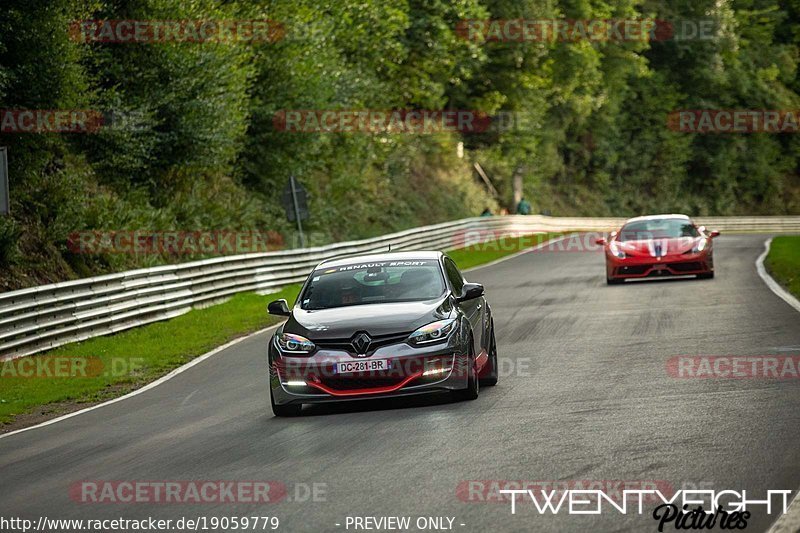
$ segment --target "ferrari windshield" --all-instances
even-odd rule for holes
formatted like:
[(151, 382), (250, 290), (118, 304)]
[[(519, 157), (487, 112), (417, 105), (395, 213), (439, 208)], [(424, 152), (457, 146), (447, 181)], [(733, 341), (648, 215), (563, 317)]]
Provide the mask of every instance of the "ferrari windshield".
[(383, 261), (352, 264), (318, 269), (314, 271), (301, 296), (301, 308), (307, 310), (315, 310), (374, 303), (388, 303), (429, 300), (441, 296), (446, 288), (438, 260), (413, 260)]
[(658, 239), (670, 238), (693, 237), (699, 236), (699, 232), (689, 219), (682, 218), (666, 218), (662, 219), (654, 219), (642, 220), (629, 223), (624, 226), (618, 235), (617, 240), (622, 241), (628, 241)]

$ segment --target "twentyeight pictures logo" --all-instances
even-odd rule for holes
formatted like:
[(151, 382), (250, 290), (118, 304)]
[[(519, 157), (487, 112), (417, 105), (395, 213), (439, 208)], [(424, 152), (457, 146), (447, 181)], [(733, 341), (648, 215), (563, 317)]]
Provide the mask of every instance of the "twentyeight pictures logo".
[(498, 491), (502, 494), (510, 495), (511, 511), (514, 515), (520, 503), (534, 507), (539, 514), (557, 514), (561, 512), (572, 515), (583, 515), (602, 514), (604, 508), (622, 514), (643, 514), (646, 502), (655, 500), (667, 505), (678, 504), (680, 507), (705, 504), (707, 499), (714, 510), (723, 507), (732, 512), (746, 511), (754, 507), (765, 509), (768, 514), (787, 512), (792, 490), (767, 490), (765, 494), (754, 495), (746, 490), (678, 490), (671, 494), (666, 494), (657, 488), (646, 488), (624, 489), (620, 499), (616, 492), (610, 493), (603, 488), (575, 489), (562, 490), (554, 489), (509, 488)]
[(657, 530), (661, 533), (669, 523), (678, 529), (744, 529), (754, 509), (763, 510), (769, 515), (787, 513), (791, 490), (767, 490), (765, 494), (744, 490), (714, 490), (709, 483), (684, 482), (676, 491), (669, 482), (661, 480), (569, 480), (547, 481), (499, 480), (468, 480), (457, 484), (456, 495), (461, 501), (472, 503), (502, 503), (509, 506), (511, 514), (568, 515), (597, 515), (607, 513), (640, 515), (647, 514), (658, 522)]

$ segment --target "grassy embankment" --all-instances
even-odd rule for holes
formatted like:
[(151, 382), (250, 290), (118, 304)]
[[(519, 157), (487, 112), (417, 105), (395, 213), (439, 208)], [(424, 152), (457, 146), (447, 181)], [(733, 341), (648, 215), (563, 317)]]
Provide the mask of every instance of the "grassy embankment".
[(768, 256), (765, 261), (765, 265), (770, 274), (782, 285), (786, 288), (796, 297), (800, 298), (800, 236), (780, 236), (773, 239)]

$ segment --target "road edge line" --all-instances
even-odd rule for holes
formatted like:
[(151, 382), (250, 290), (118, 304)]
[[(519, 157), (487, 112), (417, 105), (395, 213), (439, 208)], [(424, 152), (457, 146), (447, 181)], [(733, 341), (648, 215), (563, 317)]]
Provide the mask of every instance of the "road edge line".
[(124, 395), (90, 407), (76, 411), (27, 427), (1, 434), (0, 439), (31, 430), (47, 426), (133, 397), (152, 389), (166, 382), (215, 355), (239, 343), (278, 327), (283, 323), (282, 322), (267, 327), (241, 337), (232, 340), (207, 352), (176, 368), (160, 378)]
[[(773, 237), (769, 237), (764, 243), (764, 250), (760, 256), (756, 259), (756, 269), (759, 276), (773, 293), (774, 293), (800, 313), (800, 301), (782, 287), (766, 270), (764, 262), (769, 252)], [(800, 498), (797, 497), (800, 493), (800, 489), (798, 489), (788, 507), (786, 513), (779, 516), (772, 524), (767, 531), (767, 533), (791, 533), (800, 530)]]

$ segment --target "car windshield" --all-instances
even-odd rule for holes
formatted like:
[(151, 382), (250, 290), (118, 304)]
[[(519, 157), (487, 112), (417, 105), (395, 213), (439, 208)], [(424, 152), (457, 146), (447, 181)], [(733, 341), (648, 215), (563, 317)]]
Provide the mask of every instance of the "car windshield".
[(401, 261), (387, 261), (356, 263), (334, 267), (322, 267), (314, 271), (301, 296), (301, 308), (305, 310), (315, 310), (374, 303), (388, 303), (429, 300), (442, 296), (445, 286), (440, 266), (437, 260), (410, 259)]
[(625, 225), (620, 232), (616, 240), (623, 241), (629, 241), (670, 238), (693, 237), (699, 236), (699, 232), (689, 220), (683, 219), (670, 218), (668, 219), (656, 219), (636, 221)]

